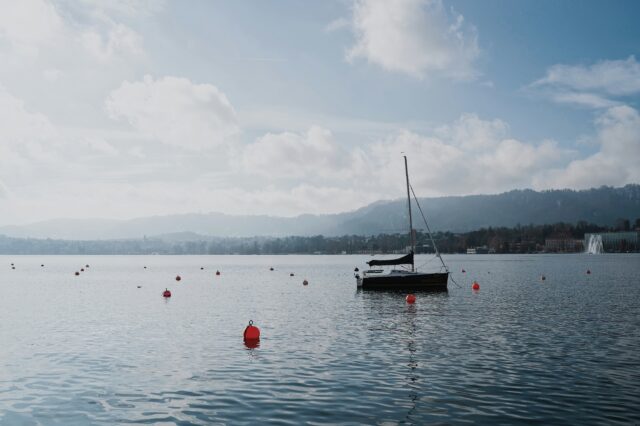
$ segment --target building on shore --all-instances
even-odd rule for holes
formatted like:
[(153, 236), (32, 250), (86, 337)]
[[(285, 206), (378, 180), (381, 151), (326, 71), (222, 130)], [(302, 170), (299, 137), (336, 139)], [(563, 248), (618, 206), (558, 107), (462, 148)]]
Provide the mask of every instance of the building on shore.
[(616, 232), (588, 233), (584, 235), (584, 247), (588, 247), (592, 236), (595, 237), (600, 236), (602, 240), (602, 248), (604, 252), (635, 252), (640, 251), (640, 232), (636, 231), (627, 231), (625, 232)]
[(490, 249), (486, 246), (479, 246), (481, 247), (469, 248), (467, 249), (466, 253), (469, 254), (484, 254), (495, 253), (495, 250), (491, 249)]
[(560, 253), (573, 253), (580, 252), (584, 251), (585, 244), (584, 246), (583, 240), (571, 238), (551, 238), (545, 239), (544, 252)]

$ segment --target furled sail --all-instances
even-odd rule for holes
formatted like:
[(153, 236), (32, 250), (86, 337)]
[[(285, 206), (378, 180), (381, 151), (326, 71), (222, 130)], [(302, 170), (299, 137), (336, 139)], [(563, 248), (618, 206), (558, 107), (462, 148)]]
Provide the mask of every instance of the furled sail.
[(410, 253), (402, 257), (396, 259), (380, 260), (372, 260), (366, 263), (371, 267), (376, 266), (394, 265), (413, 264), (414, 262), (414, 255), (412, 251)]

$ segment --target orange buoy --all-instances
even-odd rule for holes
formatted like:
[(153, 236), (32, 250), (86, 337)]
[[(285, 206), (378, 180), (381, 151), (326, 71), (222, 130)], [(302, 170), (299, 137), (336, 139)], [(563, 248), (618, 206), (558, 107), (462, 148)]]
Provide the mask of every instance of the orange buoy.
[(589, 269), (585, 272), (588, 274), (591, 274), (591, 271)]
[(260, 331), (258, 327), (254, 326), (253, 325), (253, 321), (251, 320), (250, 319), (249, 324), (245, 329), (243, 335), (245, 342), (250, 341), (258, 341), (260, 338)]
[(414, 304), (416, 300), (416, 296), (413, 294), (408, 294), (406, 297), (406, 302), (409, 304)]
[(163, 293), (163, 297), (168, 298), (172, 297), (171, 296), (171, 292), (167, 289), (165, 289), (165, 291)]
[(179, 275), (177, 275), (175, 279), (176, 281), (180, 281), (181, 280), (181, 276)]
[(472, 287), (473, 290), (479, 290), (480, 288), (479, 283), (476, 282), (478, 281), (474, 281)]
[(216, 271), (216, 276), (220, 276), (221, 274), (219, 270)]
[(80, 274), (80, 272), (76, 271), (75, 274), (77, 276), (81, 275)]
[(302, 284), (305, 286), (308, 285), (308, 281), (306, 280), (307, 279), (303, 280)]

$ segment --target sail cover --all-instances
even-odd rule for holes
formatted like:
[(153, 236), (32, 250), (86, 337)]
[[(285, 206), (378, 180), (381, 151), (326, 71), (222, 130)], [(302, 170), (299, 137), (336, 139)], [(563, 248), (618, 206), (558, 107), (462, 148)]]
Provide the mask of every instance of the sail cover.
[(413, 256), (413, 252), (410, 253), (402, 257), (396, 259), (380, 260), (372, 260), (366, 263), (371, 267), (375, 266), (396, 265), (409, 264), (413, 264), (414, 261)]

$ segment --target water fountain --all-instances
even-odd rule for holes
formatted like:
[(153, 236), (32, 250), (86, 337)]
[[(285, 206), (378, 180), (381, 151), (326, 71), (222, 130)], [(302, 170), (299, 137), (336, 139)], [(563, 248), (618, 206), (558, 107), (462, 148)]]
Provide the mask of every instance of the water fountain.
[(591, 254), (600, 254), (604, 252), (602, 238), (602, 236), (598, 234), (591, 234), (586, 248), (586, 253)]

